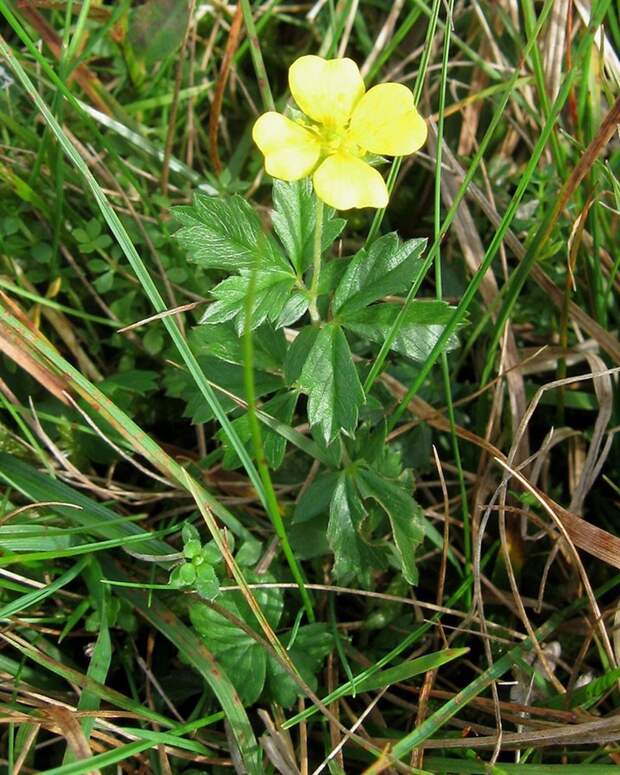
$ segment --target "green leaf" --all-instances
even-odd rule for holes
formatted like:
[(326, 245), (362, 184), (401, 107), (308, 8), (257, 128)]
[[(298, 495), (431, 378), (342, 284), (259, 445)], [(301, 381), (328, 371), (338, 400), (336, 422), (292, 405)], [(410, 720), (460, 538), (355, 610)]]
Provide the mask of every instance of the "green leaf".
[(144, 4), (133, 9), (130, 14), (127, 37), (135, 55), (147, 64), (151, 64), (161, 61), (178, 49), (182, 42), (187, 25), (189, 9), (189, 3), (185, 0), (148, 0)]
[[(84, 576), (91, 599), (95, 604), (100, 616), (100, 623), (98, 635), (92, 648), (89, 666), (86, 674), (88, 678), (100, 684), (105, 684), (112, 661), (112, 647), (109, 630), (110, 622), (108, 616), (110, 597), (109, 589), (104, 588), (102, 582), (102, 573), (98, 562), (92, 559), (85, 569)], [(95, 711), (99, 709), (101, 699), (96, 692), (85, 688), (81, 693), (77, 708), (79, 712)], [(81, 726), (86, 739), (90, 737), (95, 724), (95, 718), (86, 716), (81, 722)], [(74, 761), (74, 755), (70, 747), (66, 749), (64, 762)]]
[(101, 233), (102, 228), (100, 221), (96, 218), (92, 218), (85, 224), (86, 228), (86, 231), (88, 235), (88, 239), (95, 240)]
[(200, 544), (200, 535), (196, 527), (190, 522), (186, 521), (183, 525), (181, 533), (183, 543), (186, 544), (194, 540), (198, 541)]
[(286, 269), (288, 265), (274, 239), (264, 233), (259, 217), (249, 204), (239, 195), (228, 197), (211, 197), (200, 193), (195, 195), (193, 205), (173, 208), (174, 216), (183, 225), (175, 234), (176, 239), (188, 250), (190, 260), (203, 266), (231, 272), (260, 266), (261, 270), (272, 268)]
[(326, 264), (324, 261), (321, 271), (318, 288), (318, 292), (319, 296), (334, 292), (337, 288), (347, 268), (350, 258), (335, 258), (331, 258)]
[[(265, 682), (267, 666), (267, 655), (262, 645), (240, 628), (211, 608), (203, 604), (195, 603), (190, 606), (190, 619), (195, 629), (203, 639), (231, 680), (245, 704), (253, 704), (261, 694)], [(283, 598), (280, 589), (254, 589), (254, 595), (271, 626), (275, 628), (280, 620), (283, 608)], [(255, 630), (256, 626), (255, 618), (241, 592), (226, 592), (218, 604)], [(274, 581), (264, 573), (260, 578), (261, 581)], [(246, 578), (250, 581), (252, 574), (246, 573)]]
[(174, 567), (171, 572), (169, 578), (169, 585), (175, 588), (181, 588), (193, 585), (196, 579), (196, 567), (191, 563), (184, 563)]
[[(244, 350), (242, 338), (237, 333), (232, 323), (224, 323), (219, 325), (201, 326), (195, 327), (191, 333), (192, 344), (197, 355), (212, 355), (231, 364), (243, 365), (244, 359)], [(274, 371), (281, 369), (287, 353), (287, 344), (283, 331), (275, 332), (271, 326), (263, 326), (253, 331), (253, 349), (254, 365), (256, 369)]]
[(327, 522), (327, 515), (323, 515), (306, 522), (291, 525), (288, 529), (288, 538), (298, 560), (306, 560), (324, 556), (331, 554), (331, 550), (326, 536)]
[[(298, 628), (293, 644), (288, 649), (290, 657), (304, 680), (314, 692), (317, 687), (316, 674), (320, 668), (325, 658), (332, 650), (334, 646), (334, 639), (326, 624), (320, 623), (315, 623)], [(267, 687), (273, 699), (283, 707), (289, 708), (302, 693), (300, 689), (279, 662), (270, 657), (267, 664)]]
[(44, 264), (48, 264), (52, 260), (53, 254), (53, 248), (48, 243), (40, 242), (32, 247), (31, 252), (34, 259), (38, 262)]
[(162, 349), (164, 345), (164, 333), (157, 327), (154, 326), (149, 329), (144, 337), (143, 342), (145, 349), (149, 354), (154, 355), (158, 354)]
[(263, 543), (257, 540), (253, 539), (244, 542), (239, 549), (235, 557), (237, 564), (243, 567), (250, 567), (255, 565), (260, 558), (263, 552)]
[[(116, 587), (115, 594), (131, 603), (148, 623), (157, 630), (176, 647), (184, 660), (193, 667), (214, 692), (230, 725), (249, 775), (259, 775), (265, 771), (261, 758), (260, 750), (241, 700), (234, 688), (233, 682), (222, 668), (223, 660), (217, 660), (200, 637), (178, 619), (174, 612), (166, 607), (152, 591), (126, 587)], [(107, 578), (125, 582), (131, 581), (111, 558), (107, 558), (103, 568)], [(151, 712), (146, 708), (142, 708), (134, 702), (128, 702), (121, 707), (127, 705), (129, 710), (138, 711), (141, 716)], [(112, 692), (105, 687), (101, 687), (107, 694), (101, 694), (102, 698), (109, 702), (115, 700), (107, 696)], [(207, 607), (201, 603), (195, 603), (196, 607)]]
[[(55, 501), (58, 505), (50, 506), (51, 511), (71, 525), (82, 525), (93, 535), (103, 539), (134, 540), (136, 535), (144, 535), (144, 542), (133, 544), (134, 550), (147, 554), (168, 554), (173, 550), (171, 546), (158, 538), (153, 538), (150, 532), (133, 522), (119, 521), (119, 513), (100, 503), (91, 499), (57, 479), (53, 479), (49, 474), (41, 472), (20, 460), (15, 456), (0, 452), (0, 481), (22, 493), (31, 502)], [(72, 504), (80, 508), (71, 507)]]
[[(425, 301), (419, 300), (411, 303), (407, 309), (402, 325), (392, 344), (392, 349), (416, 361), (422, 362), (426, 360), (443, 331), (454, 309), (442, 301)], [(399, 304), (391, 303), (382, 303), (365, 308), (346, 316), (339, 316), (343, 326), (363, 337), (380, 343), (384, 341), (401, 308)], [(457, 336), (451, 336), (446, 345), (446, 351), (455, 349), (458, 345)]]
[[(190, 375), (184, 369), (169, 370), (165, 375), (163, 380), (167, 391), (169, 395), (183, 399), (187, 405), (183, 415), (192, 418), (192, 422), (197, 423), (207, 422), (213, 418), (214, 414), (212, 409), (196, 386)], [(211, 382), (236, 396), (243, 397), (245, 393), (243, 366), (226, 362), (213, 357), (199, 357), (199, 363), (204, 373)], [(274, 374), (256, 370), (254, 375), (257, 398), (282, 388), (282, 380)], [(227, 413), (238, 406), (234, 400), (222, 394), (221, 405)]]
[(286, 382), (289, 386), (293, 386), (300, 378), (304, 365), (307, 361), (310, 352), (313, 348), (319, 334), (320, 330), (317, 326), (307, 326), (302, 329), (289, 347), (284, 364), (284, 377)]
[[(93, 285), (98, 292), (102, 294), (106, 293), (113, 288), (115, 279), (115, 273), (112, 269), (102, 274), (93, 281)], [(87, 251), (84, 247), (83, 252), (90, 252), (90, 250)], [(155, 330), (151, 328), (149, 332)]]
[(398, 480), (391, 480), (370, 469), (359, 469), (357, 480), (360, 493), (364, 498), (374, 499), (383, 509), (389, 518), (396, 547), (401, 563), (402, 574), (410, 584), (418, 584), (418, 572), (415, 560), (415, 551), (424, 539), (424, 526), (422, 510)]
[(283, 309), (278, 319), (276, 324), (278, 328), (291, 325), (297, 321), (306, 311), (309, 305), (309, 300), (307, 294), (299, 291), (292, 294)]
[[(380, 464), (382, 469), (392, 460), (396, 477), (401, 473), (402, 467), (399, 453), (394, 451), (386, 442), (387, 430), (387, 424), (383, 412), (383, 407), (381, 406), (382, 415), (376, 424), (367, 423), (361, 424), (356, 433), (355, 438), (348, 446), (351, 458), (357, 460), (363, 460), (371, 464)], [(366, 407), (370, 404), (370, 399)]]
[(426, 239), (415, 239), (402, 243), (396, 233), (392, 232), (377, 239), (369, 248), (362, 248), (349, 263), (334, 296), (334, 311), (341, 312), (344, 317), (388, 295), (402, 293), (408, 291), (422, 267), (421, 255), (426, 246)]
[[(274, 210), (272, 214), (272, 221), (274, 229), (281, 241), (291, 262), (300, 275), (309, 267), (312, 261), (313, 242), (316, 219), (316, 202), (309, 178), (290, 183), (274, 179), (273, 190)], [(335, 210), (325, 207), (322, 237), (322, 250), (327, 250), (342, 231), (346, 223), (344, 219), (334, 218)]]
[(341, 473), (334, 491), (331, 502), (327, 538), (334, 555), (334, 574), (338, 580), (344, 581), (358, 576), (368, 585), (372, 570), (384, 567), (385, 563), (381, 551), (381, 547), (373, 546), (364, 540), (361, 534), (362, 524), (367, 517), (367, 513), (355, 486), (353, 478), (345, 473)]
[(330, 503), (340, 475), (338, 472), (329, 472), (318, 476), (304, 491), (297, 501), (293, 517), (293, 523), (298, 524), (306, 522), (329, 511)]
[(183, 554), (186, 559), (191, 560), (198, 556), (202, 550), (202, 546), (201, 541), (197, 538), (193, 538), (184, 543), (183, 550)]
[(90, 242), (91, 239), (89, 235), (86, 230), (80, 227), (76, 227), (72, 232), (72, 235), (77, 242), (84, 243)]
[(608, 669), (603, 675), (572, 691), (567, 693), (544, 698), (539, 704), (543, 704), (545, 707), (562, 709), (580, 707), (588, 708), (600, 700), (603, 695), (616, 684), (620, 677), (620, 668)]
[(159, 373), (155, 371), (136, 369), (129, 370), (117, 373), (105, 378), (99, 385), (107, 394), (113, 396), (116, 391), (124, 391), (143, 395), (158, 389)]
[(308, 418), (311, 425), (319, 425), (325, 443), (330, 444), (342, 429), (346, 433), (352, 433), (356, 427), (359, 408), (364, 400), (364, 395), (346, 338), (340, 327), (333, 324), (327, 324), (320, 331), (309, 353), (301, 373), (299, 382), (302, 390), (308, 395)]
[(341, 437), (338, 436), (330, 443), (326, 441), (323, 435), (322, 429), (320, 425), (314, 425), (310, 430), (312, 438), (319, 453), (321, 461), (330, 468), (337, 470), (341, 468), (342, 460), (345, 447)]
[[(250, 328), (255, 329), (267, 321), (275, 322), (284, 310), (296, 281), (294, 275), (286, 271), (278, 270), (276, 271), (257, 272), (254, 281)], [(250, 274), (244, 274), (227, 278), (214, 288), (211, 293), (218, 301), (210, 305), (200, 322), (204, 324), (217, 324), (231, 320), (235, 321), (237, 331), (240, 337), (245, 329), (246, 301), (252, 278)]]
[(213, 566), (207, 563), (203, 563), (196, 566), (196, 577), (195, 582), (197, 591), (200, 596), (208, 600), (213, 600), (220, 595), (220, 587), (219, 580)]

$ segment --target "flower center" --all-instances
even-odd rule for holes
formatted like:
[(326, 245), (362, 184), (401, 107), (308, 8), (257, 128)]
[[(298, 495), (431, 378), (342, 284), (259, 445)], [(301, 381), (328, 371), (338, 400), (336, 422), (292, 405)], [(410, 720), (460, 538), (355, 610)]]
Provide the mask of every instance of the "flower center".
[(343, 152), (358, 157), (364, 156), (364, 150), (350, 139), (347, 126), (340, 126), (336, 127), (325, 125), (317, 127), (317, 132), (319, 136), (321, 143), (322, 152), (325, 156), (329, 156), (339, 152)]

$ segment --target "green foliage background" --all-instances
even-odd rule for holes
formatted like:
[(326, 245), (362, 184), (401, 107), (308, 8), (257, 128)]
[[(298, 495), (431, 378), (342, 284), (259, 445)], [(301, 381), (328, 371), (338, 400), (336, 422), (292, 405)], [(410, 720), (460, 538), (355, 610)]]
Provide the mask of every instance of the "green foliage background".
[[(0, 0), (0, 291), (0, 671), (2, 675), (0, 757), (8, 772), (211, 772), (443, 772), (606, 773), (617, 767), (618, 410), (617, 400), (619, 255), (618, 13), (612, 2), (368, 2), (199, 4), (164, 0), (18, 3)], [(431, 126), (429, 143), (418, 156), (381, 166), (393, 192), (387, 212), (323, 213), (317, 325), (309, 314), (317, 212), (311, 184), (268, 180), (249, 132), (260, 111), (287, 103), (287, 67), (301, 53), (346, 54), (362, 64), (367, 85), (391, 79), (406, 83)], [(208, 121), (218, 110), (218, 88), (223, 96), (215, 137)]]

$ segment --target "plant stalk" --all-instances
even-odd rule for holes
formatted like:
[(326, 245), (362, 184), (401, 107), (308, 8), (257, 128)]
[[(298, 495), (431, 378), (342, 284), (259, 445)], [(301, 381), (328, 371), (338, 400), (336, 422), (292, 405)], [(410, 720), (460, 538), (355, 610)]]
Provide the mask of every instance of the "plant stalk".
[(313, 262), (313, 271), (311, 285), (309, 291), (310, 298), (309, 307), (309, 313), (313, 324), (318, 324), (320, 320), (317, 304), (322, 254), (322, 237), (324, 206), (322, 201), (316, 196), (316, 215), (314, 239)]
[(262, 100), (265, 111), (271, 111), (275, 110), (274, 102), (265, 66), (255, 24), (252, 13), (252, 9), (249, 0), (239, 0), (243, 16), (250, 48), (251, 55)]

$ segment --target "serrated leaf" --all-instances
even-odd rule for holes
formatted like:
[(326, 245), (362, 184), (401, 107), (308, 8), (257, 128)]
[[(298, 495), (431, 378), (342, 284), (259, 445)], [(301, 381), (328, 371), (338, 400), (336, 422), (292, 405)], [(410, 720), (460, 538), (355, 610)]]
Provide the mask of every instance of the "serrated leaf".
[(151, 64), (162, 60), (171, 54), (181, 45), (187, 25), (189, 10), (189, 3), (185, 0), (148, 0), (144, 4), (131, 10), (127, 35), (135, 55), (146, 63)]
[(276, 327), (280, 328), (291, 325), (297, 321), (307, 311), (309, 304), (309, 300), (307, 294), (300, 292), (296, 292), (291, 295), (283, 309), (276, 323)]
[[(250, 326), (252, 330), (258, 327), (267, 321), (275, 322), (280, 316), (290, 297), (290, 293), (296, 281), (294, 276), (289, 272), (281, 270), (257, 272), (254, 281)], [(229, 277), (216, 286), (211, 293), (218, 301), (210, 305), (201, 319), (201, 324), (217, 324), (231, 320), (235, 320), (235, 326), (240, 336), (245, 329), (246, 302), (251, 283), (251, 275), (245, 273), (238, 276)]]
[(259, 217), (249, 204), (239, 195), (228, 197), (211, 197), (201, 193), (195, 195), (193, 205), (173, 208), (174, 216), (183, 226), (174, 234), (180, 244), (189, 251), (189, 260), (206, 267), (227, 270), (231, 272), (255, 267), (281, 269), (286, 269), (287, 262), (273, 239), (264, 232)]
[(332, 496), (327, 534), (327, 538), (334, 555), (334, 574), (338, 580), (346, 581), (354, 577), (360, 577), (367, 585), (372, 571), (384, 565), (379, 547), (372, 546), (364, 540), (361, 534), (362, 523), (368, 516), (352, 478), (343, 472), (340, 475)]
[[(356, 433), (354, 442), (350, 445), (351, 449), (351, 455), (353, 459), (362, 459), (370, 463), (374, 463), (384, 460), (386, 456), (396, 454), (386, 445), (387, 427), (385, 418), (383, 415), (376, 425), (365, 424), (360, 427)], [(400, 457), (397, 456), (398, 471), (397, 476), (402, 469), (400, 465)]]
[(299, 380), (301, 388), (308, 396), (308, 418), (311, 426), (318, 425), (326, 444), (330, 444), (341, 430), (347, 433), (352, 433), (356, 427), (359, 409), (364, 400), (364, 394), (345, 335), (339, 326), (329, 323), (320, 330), (304, 364)]
[[(274, 210), (272, 214), (272, 221), (274, 229), (281, 241), (291, 262), (300, 275), (311, 265), (316, 218), (316, 201), (309, 178), (290, 183), (274, 179), (273, 192)], [(335, 211), (325, 207), (322, 236), (322, 250), (326, 251), (343, 230), (346, 220), (334, 217)]]
[(328, 522), (327, 515), (323, 516), (298, 525), (291, 525), (288, 529), (288, 535), (291, 546), (298, 560), (306, 560), (331, 554), (330, 547), (327, 540), (326, 534), (327, 522)]
[(404, 578), (411, 584), (418, 584), (418, 572), (415, 560), (415, 553), (418, 546), (422, 543), (424, 536), (424, 526), (422, 510), (409, 493), (404, 489), (399, 481), (387, 479), (371, 469), (363, 469), (358, 472), (357, 482), (360, 493), (364, 498), (370, 498), (376, 501), (382, 508), (389, 518), (396, 547), (401, 563), (401, 567)]
[[(201, 603), (195, 603), (190, 606), (190, 618), (194, 628), (203, 639), (231, 680), (245, 704), (252, 704), (257, 700), (263, 690), (267, 666), (267, 655), (262, 645), (240, 628), (211, 608)], [(276, 589), (255, 589), (254, 595), (271, 626), (276, 627), (282, 614), (283, 600), (281, 591)], [(254, 615), (240, 592), (225, 592), (218, 604), (255, 630), (257, 625)], [(273, 581), (271, 577), (262, 574), (260, 581)], [(246, 579), (251, 580), (252, 574), (246, 572)]]
[(408, 292), (422, 266), (420, 257), (428, 242), (423, 239), (415, 239), (402, 243), (396, 233), (392, 232), (377, 239), (369, 249), (363, 248), (351, 259), (336, 291), (334, 298), (334, 309), (346, 316), (388, 295)]
[[(392, 344), (392, 349), (416, 361), (422, 362), (426, 360), (451, 316), (453, 308), (441, 301), (424, 301), (420, 300), (410, 303), (399, 331)], [(343, 326), (363, 337), (379, 343), (384, 341), (401, 308), (399, 304), (391, 303), (382, 303), (373, 305), (346, 316), (339, 316)], [(446, 352), (458, 348), (458, 339), (454, 334), (446, 344)]]

